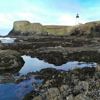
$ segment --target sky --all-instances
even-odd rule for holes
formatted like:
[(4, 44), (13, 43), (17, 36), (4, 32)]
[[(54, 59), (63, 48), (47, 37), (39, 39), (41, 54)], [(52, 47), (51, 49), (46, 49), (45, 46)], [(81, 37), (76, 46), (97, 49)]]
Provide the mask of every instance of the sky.
[(14, 20), (15, 21), (22, 20), (26, 20), (32, 22), (30, 23), (34, 23), (38, 22), (42, 24), (43, 25), (75, 25), (76, 19), (76, 15), (78, 12), (79, 16), (79, 21), (80, 23), (84, 23), (92, 21), (96, 21), (100, 20), (100, 0), (1, 0), (0, 3), (0, 35), (5, 35), (9, 33), (9, 32), (13, 27)]

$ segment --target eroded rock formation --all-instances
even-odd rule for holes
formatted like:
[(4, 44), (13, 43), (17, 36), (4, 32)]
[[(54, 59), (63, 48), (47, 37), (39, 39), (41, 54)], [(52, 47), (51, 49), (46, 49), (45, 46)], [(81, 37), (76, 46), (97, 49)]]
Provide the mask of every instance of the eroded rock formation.
[(38, 23), (31, 23), (28, 21), (15, 21), (13, 25), (13, 29), (10, 31), (8, 35), (13, 35), (17, 36), (20, 35), (24, 36), (33, 35), (38, 35), (45, 34), (46, 33), (44, 27), (43, 28), (42, 24)]
[(68, 26), (56, 25), (43, 25), (39, 23), (31, 23), (28, 21), (15, 21), (13, 25), (13, 29), (10, 31), (8, 35), (18, 36), (20, 35), (24, 36), (35, 35), (58, 35), (71, 36), (69, 35), (74, 36), (79, 36), (88, 35), (90, 37), (96, 37), (100, 36), (100, 21), (91, 22), (84, 24), (72, 26)]
[(22, 67), (24, 63), (24, 59), (23, 61), (22, 57), (20, 57), (19, 53), (17, 51), (9, 50), (0, 50), (0, 70), (3, 70), (17, 68)]

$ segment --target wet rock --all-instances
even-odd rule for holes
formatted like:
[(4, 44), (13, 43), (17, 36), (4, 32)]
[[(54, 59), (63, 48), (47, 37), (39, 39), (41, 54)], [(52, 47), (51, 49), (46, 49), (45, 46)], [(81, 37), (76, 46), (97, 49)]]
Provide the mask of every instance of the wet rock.
[(4, 76), (3, 74), (1, 78), (0, 76), (0, 83), (7, 83), (15, 81), (14, 80), (14, 76), (13, 75), (9, 73), (5, 73)]
[(0, 50), (0, 70), (4, 70), (9, 69), (9, 70), (15, 68), (19, 68), (20, 67), (21, 69), (22, 65), (23, 67), (24, 61), (22, 58), (23, 57), (20, 57), (19, 53), (17, 51), (9, 50)]
[(66, 97), (66, 100), (74, 100), (74, 99), (73, 95), (70, 95)]
[(76, 96), (74, 100), (92, 100), (92, 99), (83, 94), (80, 94)]
[(18, 78), (15, 78), (14, 83), (18, 84), (23, 81), (28, 80), (29, 80), (31, 76), (30, 77), (27, 75), (23, 75)]
[(33, 99), (34, 100), (43, 100), (41, 96), (38, 96)]
[(97, 52), (100, 53), (100, 49), (98, 49)]
[[(94, 98), (92, 99), (95, 100), (99, 97), (100, 97), (99, 92), (100, 94), (100, 77), (98, 71), (95, 72), (95, 67), (93, 68), (88, 68), (84, 67), (86, 68), (81, 68), (67, 71), (59, 70), (57, 70), (53, 68), (47, 68), (43, 69), (39, 72), (38, 73), (43, 79), (43, 83), (39, 87), (37, 83), (35, 86), (37, 85), (36, 91), (35, 89), (31, 96), (33, 96), (34, 99), (35, 97), (40, 95), (41, 97), (42, 95), (43, 100), (93, 100), (90, 98)], [(76, 82), (74, 82), (75, 80), (76, 78)], [(83, 80), (84, 78), (84, 82)], [(29, 100), (31, 100), (30, 98)]]
[(47, 80), (43, 86), (45, 88), (47, 88), (51, 86), (51, 82), (52, 84), (54, 80)]
[(96, 80), (100, 79), (100, 71), (99, 71), (95, 73), (95, 78)]
[(100, 71), (100, 66), (99, 64), (96, 68), (96, 71)]
[(62, 85), (60, 88), (60, 92), (62, 92), (66, 91), (69, 87), (68, 85)]
[(56, 88), (52, 88), (48, 89), (48, 91), (46, 93), (46, 100), (63, 100), (63, 99), (60, 94), (59, 90)]
[(83, 81), (79, 82), (74, 88), (74, 92), (73, 90), (74, 96), (76, 94), (77, 95), (79, 93), (83, 93), (87, 94), (89, 86), (89, 83), (85, 81)]
[(14, 42), (20, 42), (20, 40), (19, 39), (15, 39)]
[(3, 45), (1, 41), (0, 42), (0, 50), (4, 49), (3, 48)]

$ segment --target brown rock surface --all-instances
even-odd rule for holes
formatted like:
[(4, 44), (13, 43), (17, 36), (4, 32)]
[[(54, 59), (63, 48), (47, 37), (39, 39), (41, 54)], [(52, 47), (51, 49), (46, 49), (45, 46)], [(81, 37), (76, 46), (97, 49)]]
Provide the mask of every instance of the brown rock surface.
[(20, 67), (22, 67), (24, 63), (23, 59), (22, 59), (17, 51), (11, 50), (0, 50), (0, 70), (10, 69)]

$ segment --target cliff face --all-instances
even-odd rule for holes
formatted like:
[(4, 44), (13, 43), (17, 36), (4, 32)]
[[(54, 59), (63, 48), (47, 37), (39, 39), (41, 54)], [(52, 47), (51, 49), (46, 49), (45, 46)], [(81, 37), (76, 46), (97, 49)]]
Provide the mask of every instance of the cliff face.
[(78, 36), (83, 35), (87, 35), (91, 37), (96, 37), (100, 36), (100, 21), (94, 21), (96, 22), (91, 22), (81, 25), (74, 27), (71, 32), (71, 35), (77, 35)]
[(32, 35), (37, 35), (46, 34), (46, 32), (43, 26), (41, 25), (43, 24), (37, 23), (31, 23), (28, 21), (15, 21), (13, 25), (13, 29), (10, 31), (8, 35), (21, 35), (25, 36)]
[(13, 29), (10, 31), (8, 35), (18, 35), (16, 36), (20, 35), (24, 36), (33, 35), (64, 35), (71, 36), (69, 35), (73, 36), (73, 35), (75, 36), (88, 35), (92, 37), (95, 36), (100, 36), (100, 21), (94, 22), (90, 22), (85, 24), (73, 26), (63, 26), (51, 25), (47, 25), (43, 26), (42, 24), (38, 23), (31, 23), (28, 21), (15, 21), (13, 25)]

